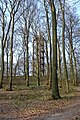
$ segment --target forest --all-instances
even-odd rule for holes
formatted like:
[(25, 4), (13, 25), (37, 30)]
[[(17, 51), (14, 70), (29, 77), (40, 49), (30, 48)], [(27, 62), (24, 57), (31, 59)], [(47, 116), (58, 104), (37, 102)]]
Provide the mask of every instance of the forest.
[[(23, 120), (78, 120), (80, 119), (80, 60), (80, 10), (79, 12), (80, 0), (0, 0), (0, 120), (12, 120), (16, 119)], [(70, 114), (66, 113), (65, 111), (69, 111)], [(65, 115), (61, 116), (64, 111)], [(59, 117), (57, 114), (59, 111)], [(73, 112), (71, 112), (72, 110), (73, 108)], [(61, 114), (61, 110), (63, 111)], [(45, 117), (48, 116), (49, 118)], [(76, 108), (76, 113), (75, 111)]]

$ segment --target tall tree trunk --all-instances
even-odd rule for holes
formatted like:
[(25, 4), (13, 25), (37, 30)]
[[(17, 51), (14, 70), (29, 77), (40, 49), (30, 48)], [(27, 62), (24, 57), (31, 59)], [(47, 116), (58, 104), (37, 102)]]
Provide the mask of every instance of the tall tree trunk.
[(40, 35), (40, 72), (43, 77), (44, 75), (44, 39), (42, 35)]
[(3, 82), (4, 70), (4, 44), (3, 46), (4, 38), (4, 34), (5, 26), (4, 15), (4, 11), (2, 15), (3, 15), (3, 17), (2, 30), (3, 34), (2, 32), (2, 39), (1, 44), (2, 52), (1, 56), (2, 55), (1, 68), (1, 75), (0, 84), (0, 88), (4, 87), (2, 86)]
[(53, 44), (53, 60), (52, 73), (52, 95), (53, 99), (59, 99), (60, 98), (59, 91), (58, 83), (57, 70), (57, 24), (56, 15), (56, 11), (54, 3), (54, 0), (51, 0), (51, 4), (52, 18), (52, 30), (53, 34), (52, 38)]
[(34, 55), (34, 38), (33, 41), (33, 50), (32, 61), (32, 73), (34, 77), (35, 70), (34, 69), (35, 67), (34, 62), (35, 64)]
[(52, 48), (51, 41), (51, 37), (50, 40), (50, 79), (49, 77), (50, 81), (50, 88), (52, 88)]
[(37, 54), (36, 52), (37, 62), (37, 74), (38, 86), (40, 86), (40, 62), (39, 53), (40, 55), (39, 50), (39, 41), (40, 43), (39, 38), (36, 38), (36, 50)]
[(29, 35), (27, 35), (27, 39), (26, 50), (26, 83), (29, 88), (29, 51), (28, 46), (29, 42), (28, 39)]
[(47, 68), (47, 85), (49, 85), (49, 66), (48, 53), (48, 48), (47, 41), (45, 41), (46, 45), (46, 56)]
[(64, 77), (66, 85), (66, 92), (68, 93), (69, 92), (69, 88), (68, 75), (67, 67), (66, 62), (65, 49), (65, 10), (64, 6), (65, 4), (65, 0), (64, 1), (64, 5), (62, 5), (61, 0), (59, 0), (62, 13), (62, 47), (63, 55), (63, 59), (64, 73)]
[(12, 14), (12, 28), (10, 41), (10, 82), (9, 80), (10, 86), (10, 91), (12, 91), (12, 81), (13, 69), (13, 40), (14, 28), (14, 14)]
[(24, 51), (24, 78), (26, 81), (26, 71), (25, 68), (26, 70), (25, 65), (25, 49)]
[[(8, 47), (9, 43), (8, 45), (9, 40), (7, 40), (7, 47), (6, 51), (7, 61), (7, 81), (8, 79)], [(9, 37), (9, 39), (10, 39), (10, 38)]]
[(74, 74), (73, 61), (73, 55), (74, 55), (73, 51), (74, 53), (73, 49), (72, 36), (72, 26), (70, 26), (70, 31), (69, 36), (70, 34), (69, 38), (70, 46), (70, 79), (74, 84)]
[(76, 58), (74, 54), (74, 79), (73, 84), (76, 86), (78, 84), (77, 79), (77, 75), (76, 62)]
[(25, 62), (26, 58), (25, 55), (26, 57), (25, 45), (25, 34), (24, 32), (23, 44), (24, 48), (23, 49), (24, 53), (23, 51), (24, 57), (24, 78), (26, 82), (26, 67)]
[(30, 27), (31, 23), (30, 25), (30, 21), (31, 20), (27, 21), (24, 16), (25, 24), (25, 41), (26, 45), (25, 43), (26, 47), (26, 84), (29, 88), (29, 33)]
[[(70, 33), (68, 28), (68, 32), (69, 32), (69, 42), (70, 42), (70, 79), (72, 83), (73, 83), (74, 85), (77, 85), (77, 70), (76, 70), (76, 57), (75, 58), (74, 49), (73, 49), (73, 43), (72, 43), (72, 27), (70, 27)], [(73, 59), (74, 59), (74, 60)], [(74, 61), (74, 62), (73, 62)]]
[[(25, 45), (26, 49), (26, 84), (28, 88), (29, 86), (29, 47), (28, 49), (29, 41), (29, 34), (30, 24), (30, 20), (28, 23), (27, 21), (24, 17), (25, 23), (25, 39), (24, 37), (25, 41), (24, 39), (25, 43), (26, 47)], [(28, 25), (27, 26), (27, 24), (28, 24)]]
[(60, 38), (58, 41), (58, 78), (60, 82), (60, 86), (62, 89), (62, 83), (61, 70), (61, 57), (60, 44), (59, 42)]
[(49, 70), (50, 76), (49, 74), (50, 87), (51, 89), (52, 81), (52, 52), (51, 41), (50, 28), (49, 23), (48, 10), (46, 6), (46, 0), (44, 0), (44, 4), (46, 15), (47, 26), (48, 32), (48, 38), (50, 46), (50, 70), (49, 68), (50, 72)]
[(4, 51), (3, 40), (2, 43), (2, 56), (1, 69), (1, 79), (0, 84), (0, 88), (3, 88), (2, 84), (3, 86), (3, 82), (4, 72)]

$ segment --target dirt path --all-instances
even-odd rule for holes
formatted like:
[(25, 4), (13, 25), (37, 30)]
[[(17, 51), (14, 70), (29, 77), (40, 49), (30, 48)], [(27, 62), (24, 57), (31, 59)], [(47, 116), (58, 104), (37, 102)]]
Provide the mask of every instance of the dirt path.
[[(78, 87), (77, 90), (76, 95), (73, 100), (74, 102), (70, 104), (67, 106), (63, 107), (60, 109), (54, 114), (52, 113), (48, 115), (41, 117), (36, 118), (33, 120), (80, 120), (80, 87)], [(75, 99), (75, 100), (74, 101), (74, 99)]]
[[(31, 117), (30, 114), (32, 113), (27, 112), (29, 113), (25, 112), (25, 114), (24, 114), (16, 109), (14, 108), (12, 109), (15, 109), (11, 111), (11, 108), (7, 107), (2, 107), (4, 108), (0, 111), (0, 120), (80, 120), (80, 102), (73, 105), (70, 105), (66, 107), (64, 107), (58, 110), (57, 113), (53, 114), (52, 113), (44, 115), (43, 113), (41, 117), (41, 114), (40, 117), (36, 117), (36, 116), (34, 113)], [(5, 105), (7, 106), (7, 104)]]
[[(31, 105), (34, 105), (32, 106), (31, 110), (30, 108), (28, 109), (18, 109), (18, 107), (17, 107), (11, 103), (11, 100), (10, 102), (6, 100), (2, 101), (0, 101), (0, 120), (80, 120), (80, 87), (78, 87), (77, 90), (76, 95), (70, 100), (65, 104), (62, 103), (64, 103), (63, 100), (57, 101), (56, 104), (59, 104), (59, 105), (60, 106), (58, 107), (54, 107), (51, 111), (46, 108), (50, 105), (48, 104), (53, 105), (53, 101), (48, 101), (45, 103), (37, 103), (37, 105), (33, 111), (32, 107), (33, 108), (33, 106), (36, 106), (33, 104)], [(45, 106), (47, 103), (47, 107)], [(64, 105), (61, 105), (60, 104), (63, 104)], [(45, 109), (43, 107), (44, 105)]]
[(33, 119), (36, 120), (80, 120), (80, 103), (76, 103), (75, 105), (67, 106), (69, 107), (64, 107), (61, 109), (59, 109), (58, 113), (52, 114), (48, 114), (50, 115), (45, 116), (38, 118), (40, 117)]

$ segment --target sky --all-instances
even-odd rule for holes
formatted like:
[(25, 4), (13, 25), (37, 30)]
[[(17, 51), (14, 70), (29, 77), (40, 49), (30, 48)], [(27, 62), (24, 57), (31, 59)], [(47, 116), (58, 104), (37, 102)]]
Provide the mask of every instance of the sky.
[(80, 2), (77, 4), (76, 3), (77, 11), (77, 12), (80, 16)]
[[(80, 0), (66, 0), (66, 1), (69, 1), (69, 4), (71, 4), (72, 7), (76, 7), (77, 9), (76, 9), (77, 13), (79, 15), (80, 18)], [(1, 49), (1, 43), (0, 43), (0, 49)], [(0, 55), (1, 55), (1, 50), (0, 50)], [(78, 3), (77, 1), (79, 1)], [(75, 4), (76, 3), (76, 4)], [(1, 41), (0, 41), (1, 42)]]
[(80, 16), (80, 0), (68, 0), (72, 7), (76, 7), (77, 14)]

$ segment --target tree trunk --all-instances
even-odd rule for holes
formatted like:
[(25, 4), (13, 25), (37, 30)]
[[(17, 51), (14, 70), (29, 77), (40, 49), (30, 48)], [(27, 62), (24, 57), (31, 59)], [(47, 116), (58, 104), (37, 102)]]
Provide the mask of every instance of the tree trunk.
[(73, 61), (73, 56), (74, 54), (73, 51), (74, 53), (73, 49), (72, 36), (72, 26), (70, 26), (70, 35), (69, 33), (70, 37), (69, 35), (70, 48), (70, 79), (74, 84), (74, 74)]
[(14, 28), (14, 14), (12, 14), (12, 29), (10, 41), (10, 82), (9, 80), (10, 86), (10, 91), (12, 91), (12, 81), (13, 69), (13, 40)]
[(2, 56), (1, 69), (1, 79), (0, 84), (0, 88), (3, 88), (2, 84), (3, 86), (3, 82), (4, 72), (4, 51), (3, 40), (2, 43)]
[(7, 61), (7, 81), (8, 79), (8, 47), (9, 43), (8, 45), (9, 40), (7, 40), (7, 47), (6, 51)]
[(33, 40), (33, 49), (32, 62), (32, 74), (34, 77), (35, 72), (35, 68), (34, 70), (35, 67), (35, 63), (34, 56), (34, 38)]
[(26, 60), (25, 55), (26, 55), (25, 48), (25, 34), (24, 32), (23, 44), (24, 48), (23, 49), (24, 53), (23, 51), (24, 57), (24, 78), (26, 82), (26, 68), (25, 65), (26, 67), (25, 62), (25, 58)]
[(25, 49), (24, 51), (24, 78), (26, 81), (26, 75), (25, 64)]
[(44, 76), (44, 39), (42, 35), (40, 34), (39, 40), (40, 42), (40, 74), (43, 78)]
[(73, 83), (76, 87), (77, 83), (78, 85), (77, 80), (77, 75), (76, 62), (76, 57), (74, 55), (74, 79)]
[(58, 78), (60, 82), (60, 86), (62, 89), (62, 83), (61, 70), (61, 57), (60, 44), (59, 42), (60, 38), (58, 41)]
[(64, 72), (63, 70), (64, 74), (63, 72), (65, 81), (66, 87), (66, 92), (68, 93), (69, 92), (69, 88), (68, 75), (67, 67), (66, 63), (65, 50), (65, 10), (64, 6), (65, 4), (65, 0), (64, 1), (64, 5), (62, 5), (61, 0), (59, 0), (62, 13), (62, 48), (63, 56), (63, 60)]
[(39, 53), (40, 55), (39, 50), (39, 42), (41, 41), (37, 40), (40, 38), (36, 38), (36, 49), (37, 55), (36, 53), (37, 57), (36, 55), (37, 59), (37, 74), (38, 86), (40, 86), (40, 66), (39, 63), (40, 65)]
[(29, 41), (28, 40), (28, 36), (27, 34), (27, 38), (26, 51), (26, 83), (29, 88), (29, 51), (28, 47)]
[(46, 15), (47, 26), (48, 32), (48, 39), (50, 46), (50, 70), (49, 68), (50, 72), (49, 70), (50, 76), (49, 74), (50, 87), (51, 89), (52, 81), (52, 52), (51, 41), (50, 28), (49, 23), (48, 10), (46, 6), (46, 0), (44, 0), (44, 4)]
[(54, 3), (54, 0), (51, 0), (51, 4), (52, 18), (52, 30), (53, 34), (52, 38), (53, 44), (53, 60), (52, 73), (52, 95), (53, 99), (59, 99), (60, 98), (58, 84), (57, 71), (57, 28), (56, 15), (56, 11)]
[(46, 45), (46, 56), (47, 68), (47, 85), (49, 85), (49, 65), (48, 52), (48, 48), (47, 41), (45, 41)]
[(1, 66), (1, 75), (0, 84), (0, 88), (4, 87), (2, 86), (3, 82), (4, 70), (4, 43), (3, 45), (4, 39), (4, 34), (5, 26), (4, 15), (4, 11), (2, 15), (3, 15), (3, 17), (2, 30), (3, 34), (2, 32), (2, 38), (1, 45), (2, 51), (1, 49), (2, 52), (1, 57), (2, 55)]

